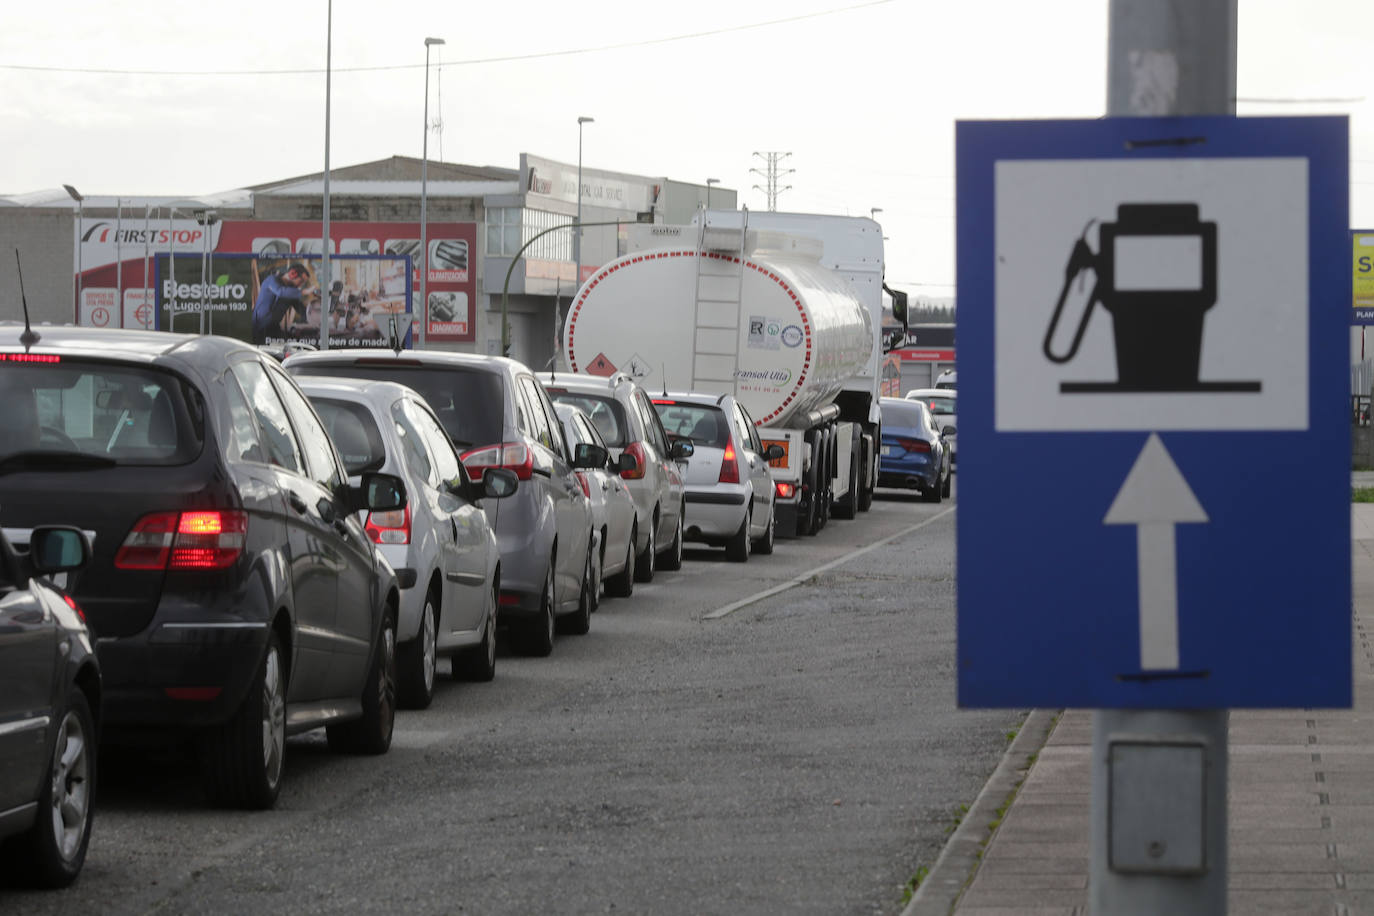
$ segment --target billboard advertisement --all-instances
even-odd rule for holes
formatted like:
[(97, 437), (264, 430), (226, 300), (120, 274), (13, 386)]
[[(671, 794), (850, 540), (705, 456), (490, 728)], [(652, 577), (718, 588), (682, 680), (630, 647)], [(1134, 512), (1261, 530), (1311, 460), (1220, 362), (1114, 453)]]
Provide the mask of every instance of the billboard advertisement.
[[(153, 289), (153, 257), (165, 260), (170, 246), (175, 258), (178, 282), (182, 280), (183, 264), (192, 283), (199, 283), (201, 259), (213, 257), (216, 264), (229, 255), (284, 256), (292, 253), (317, 257), (323, 252), (319, 220), (223, 220), (201, 226), (196, 220), (86, 219), (78, 227), (76, 243), (81, 271), (76, 284), (80, 292), (75, 310), (77, 323), (88, 326), (153, 328), (155, 306), (163, 297)], [(415, 308), (426, 317), (425, 340), (448, 342), (475, 342), (476, 254), (476, 223), (428, 222), (426, 232), (429, 251), (428, 308)], [(332, 258), (357, 255), (409, 257), (412, 265), (411, 288), (416, 295), (421, 287), (419, 274), (420, 226), (418, 222), (332, 221), (330, 228)]]
[(329, 324), (329, 347), (389, 347), (393, 326), (404, 346), (410, 346), (412, 265), (409, 257), (359, 254), (331, 256), (329, 290), (321, 289), (321, 255), (242, 254), (229, 253), (208, 259), (203, 272), (200, 259), (156, 257), (155, 328), (166, 331), (222, 334), (259, 345), (280, 347), (292, 341), (319, 342), (322, 314)]

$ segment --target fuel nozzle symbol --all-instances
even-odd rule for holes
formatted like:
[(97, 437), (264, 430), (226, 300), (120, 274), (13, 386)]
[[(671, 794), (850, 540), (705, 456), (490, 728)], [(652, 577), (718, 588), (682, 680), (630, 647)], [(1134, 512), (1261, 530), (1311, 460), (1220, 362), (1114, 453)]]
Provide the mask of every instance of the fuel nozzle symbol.
[[(1137, 392), (1142, 393), (1213, 392), (1259, 392), (1260, 382), (1200, 381), (1199, 374), (1205, 314), (1217, 301), (1217, 224), (1199, 220), (1198, 205), (1190, 203), (1134, 203), (1118, 205), (1117, 220), (1099, 225), (1099, 252), (1093, 252), (1084, 236), (1075, 241), (1066, 265), (1064, 282), (1042, 345), (1045, 356), (1057, 365), (1069, 362), (1078, 353), (1095, 305), (1100, 303), (1112, 316), (1117, 372), (1117, 381), (1061, 382), (1061, 393)], [(1072, 283), (1089, 269), (1096, 275), (1095, 285), (1083, 308), (1067, 349), (1054, 347)]]

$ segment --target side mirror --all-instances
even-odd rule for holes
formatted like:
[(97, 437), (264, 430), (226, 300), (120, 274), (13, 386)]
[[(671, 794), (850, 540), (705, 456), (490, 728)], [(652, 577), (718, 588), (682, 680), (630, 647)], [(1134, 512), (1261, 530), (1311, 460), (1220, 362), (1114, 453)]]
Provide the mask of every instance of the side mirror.
[(365, 509), (372, 511), (389, 511), (403, 508), (407, 502), (406, 488), (402, 479), (395, 475), (377, 472), (368, 472), (361, 475), (361, 484), (356, 487), (349, 486), (346, 498), (346, 507), (349, 514)]
[(955, 425), (947, 425), (941, 429), (941, 433), (942, 437), (948, 437), (955, 436), (957, 431)]
[(488, 468), (484, 474), (482, 484), (482, 495), (494, 498), (503, 498), (514, 494), (518, 487), (518, 477), (515, 472), (505, 468)]
[(786, 456), (786, 450), (780, 445), (776, 443), (771, 443), (764, 449), (764, 458), (768, 461), (780, 460)]
[(638, 469), (639, 463), (636, 457), (628, 452), (622, 452), (616, 464), (616, 470), (623, 474), (627, 472), (632, 472)]
[(41, 575), (73, 571), (84, 567), (90, 559), (90, 546), (84, 534), (78, 529), (66, 526), (41, 526), (34, 529), (30, 535), (29, 562), (34, 573)]
[(575, 447), (572, 467), (577, 468), (600, 468), (605, 467), (608, 459), (608, 453), (606, 449), (593, 443), (580, 443)]
[(670, 456), (675, 460), (683, 460), (691, 457), (694, 453), (695, 448), (693, 443), (688, 440), (675, 440), (670, 447)]

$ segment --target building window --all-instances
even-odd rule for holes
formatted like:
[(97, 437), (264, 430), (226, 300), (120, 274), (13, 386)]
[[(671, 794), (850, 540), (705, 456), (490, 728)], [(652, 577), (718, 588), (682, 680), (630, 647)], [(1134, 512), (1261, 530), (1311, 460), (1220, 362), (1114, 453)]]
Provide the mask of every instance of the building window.
[[(513, 257), (525, 243), (544, 230), (573, 222), (572, 218), (562, 214), (511, 207), (488, 207), (486, 211), (486, 249), (489, 256)], [(525, 257), (534, 259), (572, 261), (572, 229), (550, 232), (540, 238), (524, 253)]]

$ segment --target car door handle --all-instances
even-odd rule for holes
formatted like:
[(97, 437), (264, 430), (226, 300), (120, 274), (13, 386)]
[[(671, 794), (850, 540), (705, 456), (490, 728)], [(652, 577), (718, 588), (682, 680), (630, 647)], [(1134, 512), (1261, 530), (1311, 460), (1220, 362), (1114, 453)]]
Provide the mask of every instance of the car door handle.
[(298, 513), (303, 514), (308, 511), (308, 507), (303, 497), (294, 491), (290, 491), (288, 497), (288, 499), (291, 505)]

